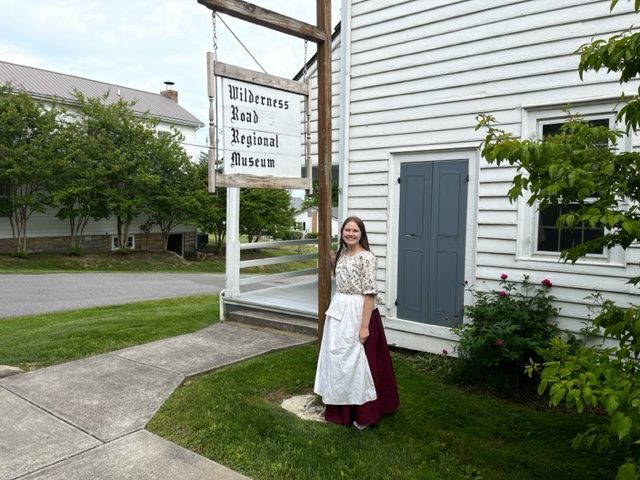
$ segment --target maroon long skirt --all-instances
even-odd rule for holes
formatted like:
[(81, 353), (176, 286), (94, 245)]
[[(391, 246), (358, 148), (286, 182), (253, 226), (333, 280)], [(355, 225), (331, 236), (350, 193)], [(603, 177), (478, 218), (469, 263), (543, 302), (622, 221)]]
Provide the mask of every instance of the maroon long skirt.
[(377, 399), (361, 405), (326, 405), (325, 417), (327, 421), (350, 427), (355, 420), (362, 425), (377, 424), (382, 416), (393, 412), (399, 405), (399, 396), (391, 358), (381, 318), (377, 308), (373, 310), (369, 326), (369, 337), (364, 344), (365, 352), (377, 393)]

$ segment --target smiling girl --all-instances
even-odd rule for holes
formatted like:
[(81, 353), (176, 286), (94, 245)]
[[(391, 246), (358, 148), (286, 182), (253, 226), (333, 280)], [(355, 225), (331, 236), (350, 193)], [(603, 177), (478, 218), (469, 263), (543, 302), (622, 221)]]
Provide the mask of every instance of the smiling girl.
[(370, 250), (365, 226), (358, 217), (349, 217), (344, 222), (341, 230), (340, 243), (337, 254), (331, 253), (331, 260), (334, 270), (337, 290), (326, 313), (325, 324), (316, 373), (314, 391), (321, 396), (326, 407), (325, 420), (332, 422), (364, 429), (378, 422), (383, 415), (393, 412), (399, 405), (398, 390), (384, 330), (379, 312), (375, 305), (377, 290), (376, 278), (377, 258)]

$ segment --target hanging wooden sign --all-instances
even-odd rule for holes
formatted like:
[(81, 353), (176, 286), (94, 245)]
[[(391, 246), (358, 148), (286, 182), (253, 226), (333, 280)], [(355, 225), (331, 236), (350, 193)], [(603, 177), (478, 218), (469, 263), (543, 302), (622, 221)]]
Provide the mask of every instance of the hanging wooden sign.
[(209, 184), (223, 186), (265, 188), (310, 189), (310, 158), (307, 154), (307, 178), (301, 178), (302, 160), (305, 153), (304, 148), (300, 107), (303, 96), (309, 97), (309, 88), (308, 84), (268, 75), (214, 61), (209, 61), (209, 76), (217, 80), (209, 81), (210, 85), (220, 79), (219, 97), (222, 113), (222, 139), (217, 157), (222, 159), (222, 173), (218, 173), (216, 168), (209, 171), (216, 177)]
[(298, 95), (236, 80), (223, 78), (221, 84), (221, 88), (224, 158), (223, 166), (225, 174), (243, 174), (295, 178), (301, 178), (301, 160), (303, 153), (300, 131), (300, 100)]

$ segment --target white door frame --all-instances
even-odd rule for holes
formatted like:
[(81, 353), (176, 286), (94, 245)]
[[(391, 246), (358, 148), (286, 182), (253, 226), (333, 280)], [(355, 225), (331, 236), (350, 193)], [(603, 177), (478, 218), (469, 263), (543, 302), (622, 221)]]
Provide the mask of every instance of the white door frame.
[[(425, 334), (432, 334), (436, 330), (449, 330), (448, 328), (424, 324), (420, 324), (397, 318), (397, 309), (395, 302), (398, 296), (397, 287), (397, 274), (398, 240), (400, 197), (400, 186), (398, 182), (402, 163), (432, 162), (464, 159), (468, 160), (469, 175), (468, 190), (466, 242), (465, 249), (465, 278), (471, 282), (475, 277), (476, 261), (478, 194), (479, 160), (480, 154), (477, 148), (430, 149), (406, 152), (395, 152), (390, 154), (389, 163), (388, 221), (387, 226), (386, 296), (385, 300), (386, 308), (386, 319), (390, 320), (389, 327), (404, 329), (417, 332), (426, 329)], [(473, 301), (465, 291), (465, 304)], [(446, 337), (450, 335), (443, 333)]]

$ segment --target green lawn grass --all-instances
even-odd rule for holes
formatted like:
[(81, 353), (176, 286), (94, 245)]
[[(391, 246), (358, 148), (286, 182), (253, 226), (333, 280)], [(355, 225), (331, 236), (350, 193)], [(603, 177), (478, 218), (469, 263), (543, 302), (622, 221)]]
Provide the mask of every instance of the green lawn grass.
[(406, 356), (397, 354), (393, 356), (401, 398), (401, 407), (374, 428), (362, 432), (336, 425), (301, 420), (279, 406), (281, 399), (297, 394), (309, 393), (313, 383), (317, 346), (305, 346), (251, 360), (190, 381), (178, 389), (149, 424), (148, 430), (257, 480), (294, 479), (434, 479), (533, 480), (554, 479), (597, 480), (613, 478), (622, 457), (572, 450), (571, 439), (589, 423), (600, 422), (605, 418), (544, 408), (534, 409), (481, 394), (468, 392), (444, 383), (420, 368)]
[(103, 353), (196, 331), (219, 320), (219, 295), (200, 295), (115, 306), (99, 307), (74, 311), (4, 319), (0, 319), (0, 365), (11, 365), (30, 370)]

